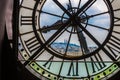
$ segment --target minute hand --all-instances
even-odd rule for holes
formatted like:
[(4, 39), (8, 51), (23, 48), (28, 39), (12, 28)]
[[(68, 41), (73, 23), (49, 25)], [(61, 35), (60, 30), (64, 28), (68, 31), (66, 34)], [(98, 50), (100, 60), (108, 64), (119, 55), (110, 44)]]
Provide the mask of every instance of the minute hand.
[(90, 0), (84, 4), (77, 12), (75, 15), (76, 16), (83, 13), (84, 12), (93, 5), (96, 1), (97, 0)]

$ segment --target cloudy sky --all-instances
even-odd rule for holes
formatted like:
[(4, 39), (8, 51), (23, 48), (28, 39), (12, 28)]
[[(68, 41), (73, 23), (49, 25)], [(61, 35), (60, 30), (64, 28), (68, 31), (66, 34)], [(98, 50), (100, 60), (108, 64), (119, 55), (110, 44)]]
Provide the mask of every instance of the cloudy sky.
[[(107, 14), (102, 15), (98, 16), (97, 16), (89, 19), (88, 22), (88, 23), (93, 25), (100, 26), (100, 27), (109, 29), (110, 24), (110, 20), (109, 17), (111, 17)], [(98, 0), (85, 12), (88, 16), (100, 13), (108, 11), (107, 7), (106, 6), (106, 5), (103, 0)], [(63, 9), (62, 11), (56, 4), (56, 3), (53, 2), (53, 0), (47, 0), (43, 7), (42, 11), (48, 12), (54, 14), (61, 16), (64, 15)], [(91, 26), (87, 25), (86, 29), (101, 43), (104, 41), (108, 33), (107, 31)], [(40, 24), (41, 28), (44, 26), (49, 26), (53, 24), (59, 20), (61, 20), (61, 18), (59, 17), (53, 16), (48, 14), (42, 13), (41, 12), (40, 19)], [(64, 40), (68, 40), (70, 33), (69, 34), (66, 30), (55, 42), (63, 42)], [(79, 44), (77, 36), (74, 34), (73, 33), (70, 41), (70, 42), (75, 44)], [(86, 37), (87, 44), (90, 46), (92, 45), (96, 46), (96, 45), (84, 32), (84, 36)], [(43, 36), (44, 34), (46, 40), (52, 35), (53, 35), (54, 32), (55, 34), (55, 30), (52, 30), (46, 33), (43, 33)], [(67, 10), (67, 5), (69, 2), (69, 0), (58, 0)], [(71, 0), (72, 4), (73, 5), (71, 6), (76, 8), (78, 6), (79, 0)], [(84, 5), (88, 0), (81, 0), (81, 2), (80, 7)], [(70, 18), (67, 16), (67, 15), (63, 17), (65, 17)], [(85, 26), (85, 24), (81, 24), (84, 26)]]
[[(104, 28), (105, 28), (109, 29), (110, 25), (110, 21), (109, 16), (110, 18), (109, 14), (105, 14), (103, 15), (97, 16), (89, 19), (88, 22), (88, 24), (90, 24)], [(57, 15), (62, 16), (69, 18), (65, 13), (64, 15), (63, 9), (62, 11), (53, 0), (46, 0), (46, 1), (42, 9), (42, 11), (43, 11)], [(104, 12), (108, 11), (108, 10), (105, 3), (104, 4), (104, 0), (97, 0), (83, 15), (87, 14), (88, 16)], [(94, 27), (93, 26), (87, 25), (86, 29), (101, 43), (104, 41), (108, 33), (107, 31)], [(44, 26), (49, 26), (62, 19), (60, 18), (62, 17), (58, 17), (50, 15), (45, 13), (41, 13), (40, 18), (40, 27), (42, 28)], [(70, 35), (70, 32), (69, 34), (66, 30), (55, 42), (64, 42), (64, 40), (68, 40), (68, 39)], [(76, 34), (72, 34), (70, 42), (71, 43), (79, 45), (78, 39)], [(44, 37), (46, 40), (56, 32), (56, 30), (52, 30), (46, 33), (44, 33), (42, 34), (46, 37)], [(96, 46), (96, 44), (83, 32), (84, 35), (86, 39), (87, 43), (87, 44), (91, 46), (92, 45)], [(67, 4), (69, 4), (69, 0), (58, 0), (67, 10)], [(78, 4), (80, 0), (71, 0), (72, 6), (72, 7), (77, 8), (78, 6)], [(81, 0), (81, 3), (79, 8), (80, 8), (89, 0)], [(84, 26), (85, 28), (85, 24), (81, 24)], [(71, 31), (72, 27), (71, 29), (68, 31)], [(20, 0), (21, 3), (22, 0)]]

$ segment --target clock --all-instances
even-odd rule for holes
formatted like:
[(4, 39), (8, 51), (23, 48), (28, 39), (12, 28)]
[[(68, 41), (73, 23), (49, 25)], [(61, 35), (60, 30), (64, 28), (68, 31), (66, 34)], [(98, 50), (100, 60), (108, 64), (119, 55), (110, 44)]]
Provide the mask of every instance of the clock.
[(27, 69), (34, 75), (43, 80), (106, 80), (108, 79), (115, 74), (120, 70), (120, 7), (118, 3), (120, 3), (120, 1), (118, 0), (20, 0), (19, 3), (19, 22), (18, 27), (19, 25), (18, 34), (18, 59), (25, 67)]

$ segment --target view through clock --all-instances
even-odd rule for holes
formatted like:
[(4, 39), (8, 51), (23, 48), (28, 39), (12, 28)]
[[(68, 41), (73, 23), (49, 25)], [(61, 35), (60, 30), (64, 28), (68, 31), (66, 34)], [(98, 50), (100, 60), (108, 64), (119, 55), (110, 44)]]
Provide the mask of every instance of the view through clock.
[(39, 78), (43, 80), (103, 80), (101, 79), (106, 80), (112, 76), (119, 71), (120, 63), (120, 7), (118, 3), (120, 3), (120, 1), (118, 0), (20, 0), (19, 8), (20, 6), (19, 15), (19, 20), (18, 53), (18, 58), (21, 63), (32, 73)]

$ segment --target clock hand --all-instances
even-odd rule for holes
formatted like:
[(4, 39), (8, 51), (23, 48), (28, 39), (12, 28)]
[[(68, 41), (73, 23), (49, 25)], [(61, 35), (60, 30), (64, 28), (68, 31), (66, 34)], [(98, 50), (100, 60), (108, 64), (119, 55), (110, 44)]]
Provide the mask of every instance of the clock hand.
[[(61, 25), (62, 27), (63, 23), (64, 25), (67, 20), (64, 20), (63, 22), (60, 20), (59, 20), (50, 26), (45, 26), (41, 28), (41, 31), (44, 33), (46, 33), (51, 30), (58, 30)], [(86, 16), (80, 16), (82, 17), (81, 21), (79, 18), (78, 21), (79, 22), (85, 22), (86, 20), (84, 17)], [(71, 24), (67, 25), (70, 26), (70, 25)]]
[[(67, 21), (68, 20), (64, 20), (63, 22), (60, 20), (59, 20), (50, 26), (45, 26), (42, 28), (41, 29), (42, 32), (45, 33), (46, 33), (51, 30), (58, 30), (61, 25)], [(71, 14), (69, 14), (72, 10), (72, 8), (71, 1), (69, 0), (69, 4), (67, 4), (67, 7), (68, 11), (67, 12), (69, 13), (67, 14), (71, 16)], [(63, 10), (66, 10), (57, 0), (54, 0), (57, 5), (61, 7), (60, 8)]]
[[(77, 30), (78, 38), (80, 42), (81, 46), (83, 49), (86, 55), (87, 54), (89, 53), (89, 51), (86, 40), (84, 36), (84, 35), (79, 27), (77, 27)], [(74, 12), (70, 9), (72, 9), (72, 8), (70, 0), (69, 1), (68, 7), (69, 11), (71, 11), (72, 13)], [(81, 19), (81, 21), (79, 18), (77, 22), (85, 22), (85, 19)], [(81, 18), (84, 18), (86, 16), (81, 16)]]
[(50, 26), (45, 26), (42, 28), (41, 29), (42, 32), (45, 33), (46, 33), (51, 30), (58, 30), (60, 26), (64, 25), (63, 24), (61, 20), (59, 20)]
[[(86, 17), (80, 19), (83, 19), (81, 20), (88, 19), (98, 16), (106, 14), (109, 14), (110, 12), (111, 11), (106, 11), (104, 12), (103, 12), (91, 15), (87, 15)], [(112, 11), (116, 11), (120, 10), (120, 9), (116, 9)]]
[(86, 40), (86, 39), (83, 33), (80, 28), (80, 27), (77, 26), (77, 30), (78, 38), (80, 42), (81, 48), (83, 48), (83, 49), (85, 53), (86, 54), (90, 53), (89, 52), (88, 46)]
[(82, 28), (82, 32), (83, 31), (96, 43), (100, 48), (101, 44), (88, 30), (85, 29), (87, 28), (85, 28), (80, 24), (76, 21), (75, 20), (76, 24), (80, 25), (79, 26), (81, 30)]

